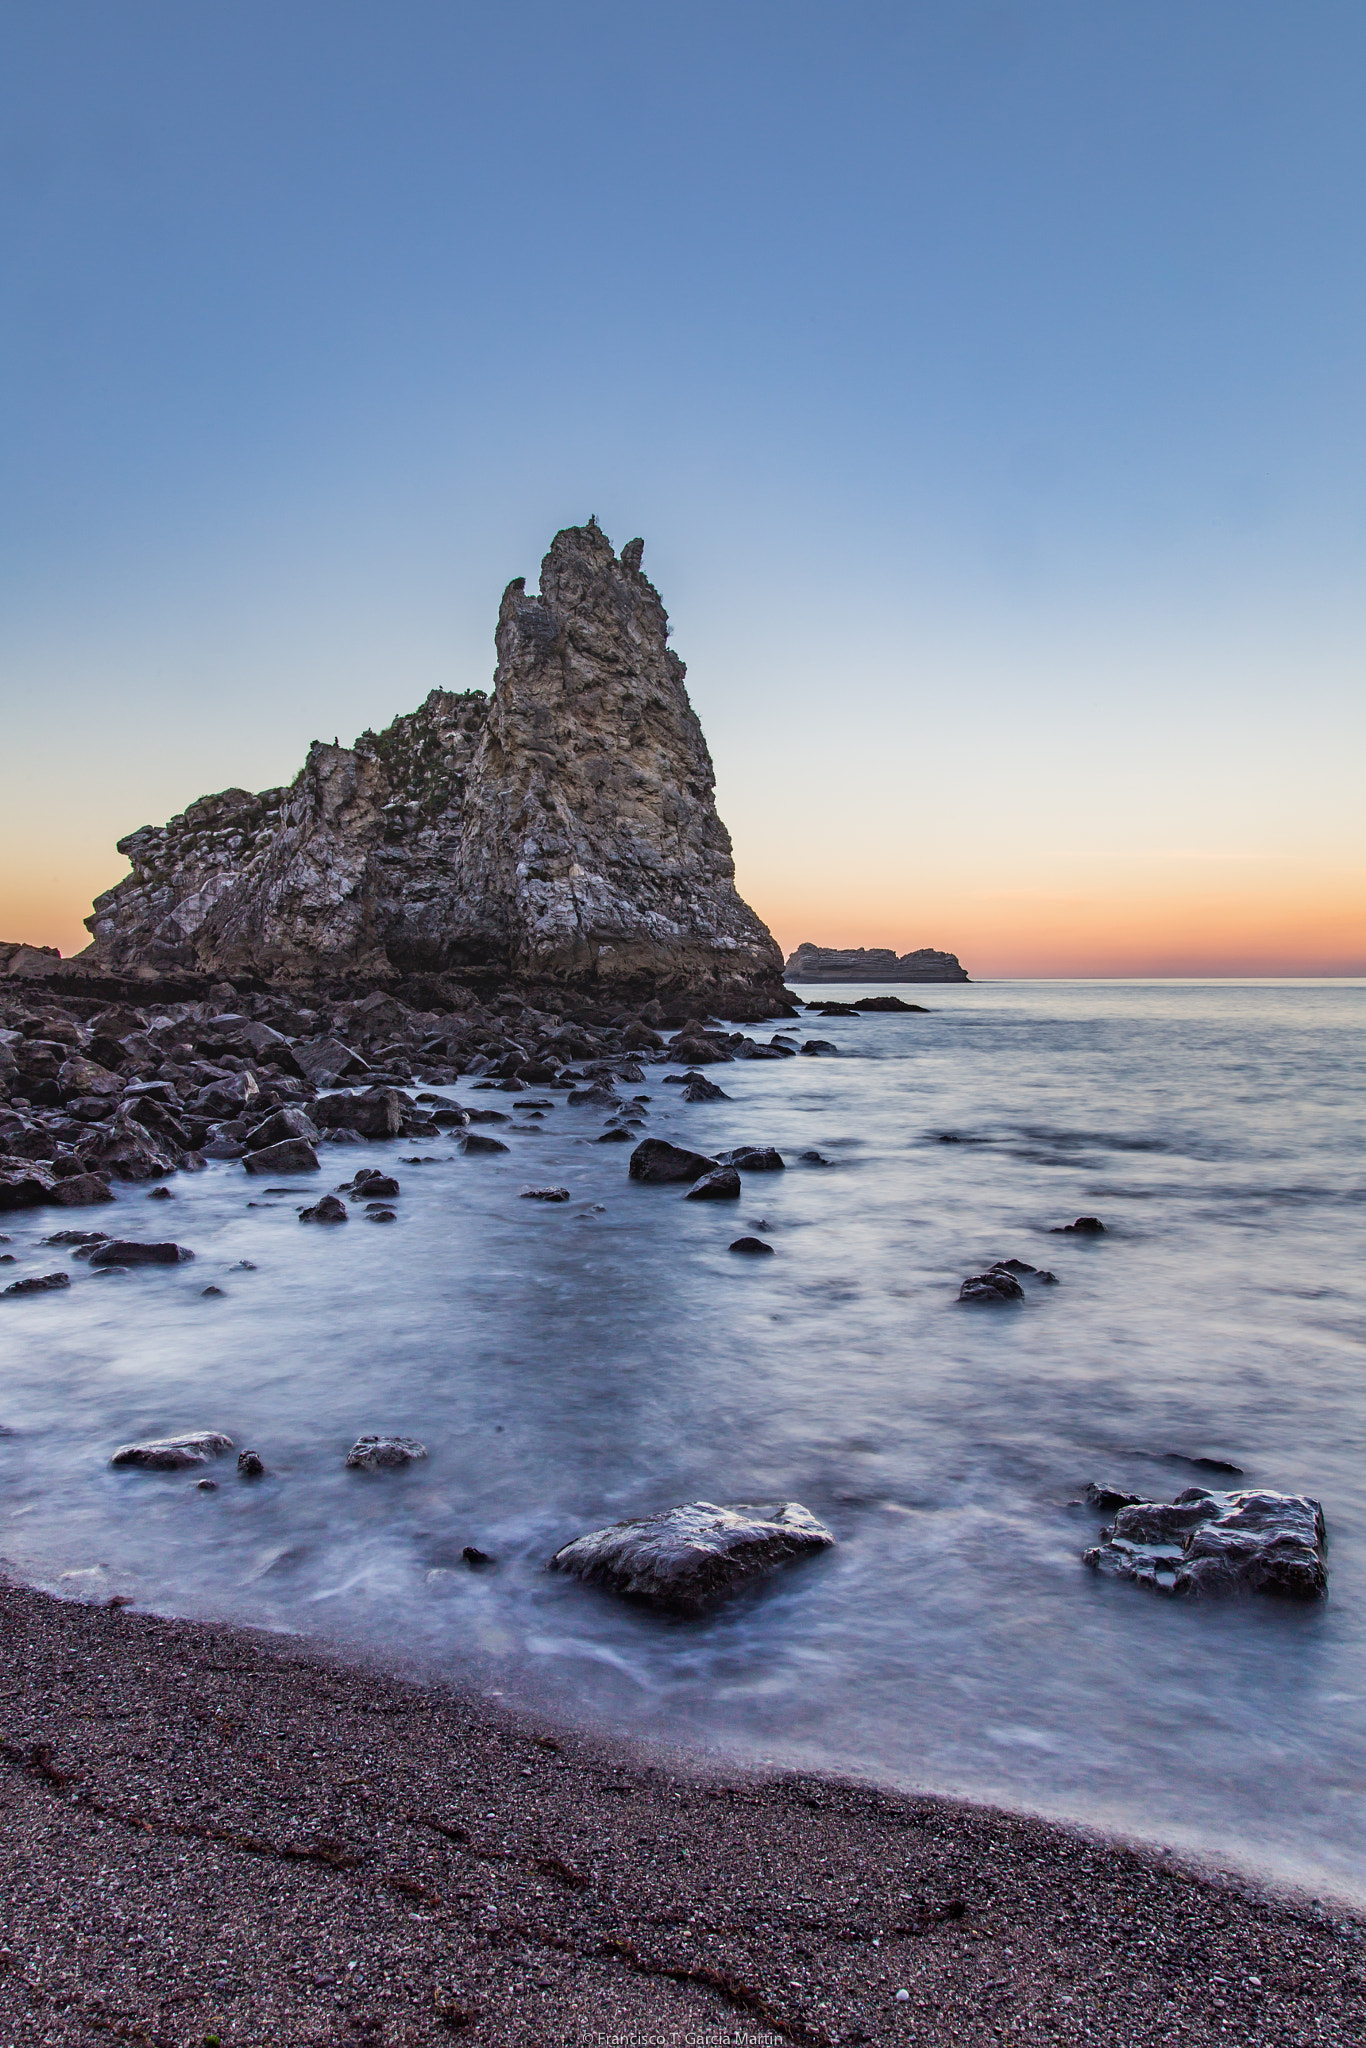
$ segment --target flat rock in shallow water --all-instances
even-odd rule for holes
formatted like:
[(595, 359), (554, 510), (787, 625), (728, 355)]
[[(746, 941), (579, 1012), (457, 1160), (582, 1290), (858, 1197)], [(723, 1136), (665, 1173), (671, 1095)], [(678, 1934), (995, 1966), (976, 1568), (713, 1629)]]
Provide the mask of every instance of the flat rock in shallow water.
[(59, 1290), (70, 1286), (70, 1275), (63, 1271), (41, 1276), (33, 1276), (16, 1281), (3, 1290), (6, 1295), (27, 1295)]
[(588, 1533), (563, 1546), (550, 1561), (551, 1568), (657, 1607), (683, 1613), (699, 1613), (747, 1583), (767, 1575), (785, 1563), (830, 1547), (836, 1539), (802, 1504), (792, 1502), (724, 1505), (700, 1501)]
[(460, 1141), (462, 1151), (466, 1154), (487, 1154), (508, 1152), (511, 1148), (500, 1140), (485, 1136), (475, 1132), (468, 1132)]
[(126, 1240), (108, 1239), (91, 1252), (89, 1262), (92, 1267), (174, 1264), (193, 1260), (195, 1255), (190, 1249), (171, 1242), (141, 1242)]
[(126, 1444), (118, 1449), (110, 1459), (111, 1466), (161, 1470), (185, 1469), (207, 1463), (210, 1459), (233, 1449), (232, 1439), (220, 1432), (205, 1431), (168, 1439)]
[(364, 1435), (356, 1441), (346, 1459), (346, 1468), (367, 1470), (384, 1469), (403, 1466), (410, 1462), (425, 1460), (428, 1454), (424, 1445), (417, 1439), (376, 1435)]
[(1094, 1569), (1174, 1595), (1215, 1595), (1246, 1590), (1306, 1601), (1324, 1596), (1327, 1590), (1326, 1533), (1322, 1507), (1312, 1498), (1259, 1490), (1216, 1493), (1192, 1487), (1171, 1503), (1139, 1502), (1120, 1508), (1112, 1528), (1101, 1531), (1101, 1542), (1083, 1553), (1083, 1562)]
[[(780, 1153), (774, 1147), (742, 1145), (717, 1154), (718, 1163), (724, 1166), (732, 1166), (744, 1173), (763, 1172), (785, 1170), (785, 1163)], [(819, 1155), (802, 1155), (814, 1157)]]
[(554, 1186), (528, 1186), (523, 1187), (519, 1192), (520, 1198), (553, 1203), (562, 1203), (570, 1200), (570, 1190), (564, 1187)]

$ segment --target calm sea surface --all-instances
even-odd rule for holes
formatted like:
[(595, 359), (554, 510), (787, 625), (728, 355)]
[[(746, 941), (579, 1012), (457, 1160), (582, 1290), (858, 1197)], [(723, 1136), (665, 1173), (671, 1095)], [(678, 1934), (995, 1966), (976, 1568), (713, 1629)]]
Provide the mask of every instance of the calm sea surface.
[[(325, 1149), (323, 1179), (273, 1198), (232, 1163), (175, 1178), (173, 1203), (121, 1188), (118, 1209), (6, 1216), (8, 1279), (67, 1262), (39, 1240), (61, 1226), (99, 1225), (192, 1246), (194, 1264), (101, 1277), (73, 1261), (70, 1292), (0, 1304), (0, 1558), (43, 1585), (96, 1598), (125, 1590), (152, 1608), (310, 1632), (581, 1720), (776, 1762), (821, 1765), (1071, 1816), (1366, 1897), (1366, 983), (1053, 983), (932, 988), (930, 1015), (803, 1021), (797, 1035), (830, 1037), (840, 1056), (711, 1068), (733, 1100), (688, 1108), (650, 1067), (648, 1130), (707, 1150), (744, 1142), (777, 1144), (788, 1171), (747, 1179), (738, 1210), (627, 1182), (627, 1146), (595, 1145), (601, 1112), (558, 1105), (504, 1157), (462, 1159), (448, 1142)], [(1068, 1505), (1089, 1478), (1166, 1498), (1202, 1477), (1172, 1457), (1234, 1460), (1252, 1483), (1317, 1495), (1329, 1520), (1332, 1592), (1322, 1607), (1181, 1605), (1092, 1576), (1078, 1562), (1098, 1520)], [(558, 1544), (603, 1522), (692, 1499), (800, 1499), (834, 1527), (840, 1547), (703, 1624), (664, 1621), (543, 1571)], [(119, 1441), (208, 1426), (260, 1451), (273, 1476), (246, 1485), (223, 1460), (216, 1494), (181, 1476), (109, 1470)], [(403, 1185), (393, 1226), (300, 1227), (294, 1207), (364, 1163), (391, 1167)], [(960, 1279), (1010, 1255), (1054, 1268), (1062, 1284), (995, 1311), (957, 1306)], [(402, 1473), (348, 1474), (345, 1450), (368, 1429), (420, 1436), (431, 1458)], [(750, 1262), (726, 1251), (741, 1230), (759, 1230), (778, 1256)], [(1083, 1211), (1106, 1220), (1101, 1240), (1046, 1234)], [(560, 1207), (517, 1199), (529, 1179), (572, 1189)], [(467, 1542), (497, 1555), (498, 1570), (472, 1575), (460, 1561)], [(515, 1100), (460, 1086), (455, 1098), (514, 1110)]]

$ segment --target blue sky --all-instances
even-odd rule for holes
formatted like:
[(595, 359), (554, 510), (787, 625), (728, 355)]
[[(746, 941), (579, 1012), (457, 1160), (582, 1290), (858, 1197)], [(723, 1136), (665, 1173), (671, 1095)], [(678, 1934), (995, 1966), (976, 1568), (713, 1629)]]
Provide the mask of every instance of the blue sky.
[(13, 0), (0, 21), (0, 233), (3, 237), (0, 691), (19, 779), (0, 825), (0, 934), (76, 946), (90, 895), (122, 871), (112, 839), (217, 787), (285, 780), (312, 739), (381, 724), (434, 686), (488, 686), (497, 596), (562, 526), (595, 513), (618, 544), (641, 532), (712, 747), (743, 888), (785, 940), (946, 945), (994, 972), (1366, 967), (1362, 838), (1363, 249), (1365, 15), (1358, 6), (1233, 4), (627, 5), (165, 4)]

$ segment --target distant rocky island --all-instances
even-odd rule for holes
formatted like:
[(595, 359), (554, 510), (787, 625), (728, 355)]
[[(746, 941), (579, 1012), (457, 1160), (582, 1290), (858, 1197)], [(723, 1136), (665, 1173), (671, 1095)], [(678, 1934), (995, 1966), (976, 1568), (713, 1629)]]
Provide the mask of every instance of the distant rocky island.
[(10, 948), (10, 973), (268, 986), (327, 978), (385, 986), (425, 974), (484, 989), (509, 982), (596, 992), (615, 1001), (685, 990), (717, 1014), (766, 1014), (783, 1007), (781, 949), (735, 888), (731, 840), (714, 807), (714, 769), (658, 593), (641, 570), (642, 540), (615, 550), (595, 520), (558, 532), (542, 563), (538, 594), (519, 576), (504, 591), (496, 629), (497, 664), (492, 693), (433, 691), (419, 708), (348, 747), (316, 741), (291, 784), (255, 793), (235, 788), (201, 798), (164, 826), (145, 826), (117, 842), (133, 872), (95, 900), (91, 944), (69, 963), (32, 948)]
[(970, 979), (955, 954), (924, 947), (899, 956), (890, 948), (829, 949), (804, 941), (787, 959), (784, 969), (785, 979), (801, 982), (966, 982)]

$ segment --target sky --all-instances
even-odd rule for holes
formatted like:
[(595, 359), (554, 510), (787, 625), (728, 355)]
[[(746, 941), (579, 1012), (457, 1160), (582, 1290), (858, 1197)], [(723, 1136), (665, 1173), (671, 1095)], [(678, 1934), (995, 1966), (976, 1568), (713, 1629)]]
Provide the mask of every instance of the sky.
[(377, 728), (437, 687), (489, 687), (500, 591), (536, 569), (555, 529), (596, 516), (617, 545), (641, 534), (712, 751), (741, 888), (782, 942), (954, 949), (974, 976), (1366, 973), (1365, 700), (1365, 12), (1356, 0), (928, 0), (634, 0), (500, 0), (9, 0), (0, 26), (0, 937), (79, 949), (91, 897), (127, 872), (114, 840), (214, 789), (288, 781), (312, 740)]

